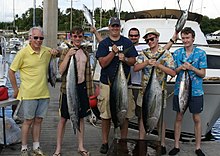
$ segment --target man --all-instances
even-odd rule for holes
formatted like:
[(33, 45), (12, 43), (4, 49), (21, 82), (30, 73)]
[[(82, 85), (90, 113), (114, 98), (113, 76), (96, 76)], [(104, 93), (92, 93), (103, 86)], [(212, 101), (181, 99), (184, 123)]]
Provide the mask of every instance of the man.
[[(149, 47), (143, 51), (142, 55), (137, 58), (137, 62), (134, 67), (134, 71), (136, 72), (142, 70), (143, 77), (142, 80), (141, 85), (143, 89), (141, 93), (143, 97), (143, 92), (147, 85), (151, 74), (152, 69), (153, 65), (155, 67), (156, 75), (158, 79), (161, 86), (162, 90), (160, 94), (162, 95), (162, 92), (166, 90), (166, 82), (167, 74), (172, 75), (170, 76), (175, 76), (174, 65), (174, 61), (172, 56), (170, 52), (158, 44), (159, 40), (160, 33), (158, 32), (153, 28), (147, 28), (146, 33), (143, 38), (144, 38)], [(141, 115), (139, 125), (140, 132), (139, 133), (139, 139), (144, 139), (146, 135), (146, 133), (143, 124), (143, 117), (141, 113)], [(161, 142), (162, 150), (162, 155), (166, 154), (165, 141), (165, 124), (163, 121), (162, 132), (162, 138)], [(138, 103), (141, 108), (142, 106), (142, 101)], [(173, 43), (169, 43), (165, 46), (171, 47), (167, 45), (172, 44)]]
[[(29, 156), (28, 146), (27, 144), (29, 131), (32, 127), (33, 149), (33, 155), (39, 155), (43, 156), (44, 155), (40, 147), (40, 138), (41, 126), (43, 119), (46, 115), (49, 103), (50, 96), (48, 87), (47, 74), (49, 63), (52, 54), (56, 56), (57, 52), (56, 50), (51, 50), (50, 48), (42, 46), (43, 40), (44, 40), (43, 31), (41, 27), (32, 27), (29, 32), (29, 44), (24, 48), (18, 52), (13, 61), (10, 67), (9, 74), (10, 81), (12, 85), (14, 92), (14, 97), (22, 101), (22, 107), (24, 114), (24, 121), (22, 125), (22, 139), (21, 156)], [(20, 72), (20, 81), (21, 79), (20, 88), (17, 84), (15, 72), (19, 70)]]
[(205, 78), (207, 65), (207, 60), (205, 51), (202, 50), (193, 46), (193, 43), (195, 39), (195, 32), (189, 27), (185, 27), (181, 32), (181, 36), (184, 47), (177, 50), (174, 53), (175, 66), (176, 66), (175, 70), (178, 75), (176, 80), (174, 92), (173, 105), (173, 110), (177, 112), (174, 126), (175, 132), (175, 142), (174, 147), (169, 153), (169, 155), (176, 155), (180, 150), (179, 142), (181, 130), (181, 126), (183, 117), (183, 113), (180, 112), (178, 97), (180, 86), (181, 77), (185, 70), (189, 70), (188, 71), (192, 84), (191, 97), (188, 102), (190, 111), (193, 115), (196, 142), (195, 153), (199, 156), (203, 156), (205, 155), (200, 148), (201, 138), (201, 121), (200, 114), (203, 110), (203, 96), (204, 92), (202, 87), (203, 81), (204, 76)]
[[(100, 153), (106, 154), (108, 151), (108, 139), (111, 123), (110, 100), (110, 84), (112, 84), (115, 76), (115, 71), (117, 71), (117, 65), (121, 60), (123, 63), (123, 68), (126, 76), (128, 80), (128, 85), (131, 84), (129, 75), (130, 71), (130, 66), (134, 64), (136, 60), (137, 52), (129, 39), (124, 37), (120, 35), (121, 26), (119, 18), (113, 17), (109, 21), (109, 36), (100, 42), (98, 48), (96, 55), (101, 67), (100, 86), (100, 94), (98, 97), (98, 107), (100, 112), (100, 116), (102, 119), (102, 145), (100, 149)], [(128, 91), (128, 100), (129, 102), (127, 115), (126, 119), (121, 127), (121, 138), (126, 138), (128, 131), (128, 119), (134, 116), (135, 103), (134, 103), (131, 88)], [(125, 54), (121, 53), (126, 49), (129, 51)]]
[(90, 65), (89, 60), (89, 55), (81, 45), (82, 41), (83, 41), (84, 31), (82, 28), (78, 27), (74, 27), (71, 34), (72, 48), (70, 48), (63, 50), (62, 54), (59, 61), (59, 71), (62, 76), (61, 78), (62, 80), (60, 102), (60, 109), (61, 117), (57, 127), (57, 145), (56, 150), (53, 156), (61, 156), (61, 149), (62, 141), (64, 134), (65, 127), (67, 120), (71, 118), (70, 117), (68, 110), (67, 97), (66, 85), (67, 81), (67, 73), (69, 66), (69, 62), (72, 56), (75, 55), (76, 60), (77, 72), (77, 89), (79, 100), (79, 104), (78, 104), (80, 108), (79, 115), (79, 120), (80, 130), (77, 131), (78, 141), (78, 153), (84, 156), (89, 156), (89, 152), (84, 148), (84, 117), (85, 117), (90, 114), (90, 112), (89, 101), (88, 96), (92, 95), (93, 91), (92, 90), (92, 82)]

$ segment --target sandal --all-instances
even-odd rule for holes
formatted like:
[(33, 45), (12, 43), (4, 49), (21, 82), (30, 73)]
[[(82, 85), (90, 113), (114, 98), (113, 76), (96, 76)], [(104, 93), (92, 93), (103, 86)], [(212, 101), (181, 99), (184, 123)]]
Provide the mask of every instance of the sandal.
[(61, 153), (56, 153), (58, 154), (54, 153), (53, 156), (61, 156)]
[(91, 154), (87, 151), (78, 151), (78, 153), (82, 156), (89, 156)]

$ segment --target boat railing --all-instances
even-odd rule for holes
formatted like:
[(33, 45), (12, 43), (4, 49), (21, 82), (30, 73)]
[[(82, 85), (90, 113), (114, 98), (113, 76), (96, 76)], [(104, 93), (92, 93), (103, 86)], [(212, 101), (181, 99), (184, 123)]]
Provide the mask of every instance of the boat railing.
[(0, 36), (0, 78), (3, 78), (5, 75), (5, 69), (7, 61), (6, 60), (6, 38), (4, 36)]

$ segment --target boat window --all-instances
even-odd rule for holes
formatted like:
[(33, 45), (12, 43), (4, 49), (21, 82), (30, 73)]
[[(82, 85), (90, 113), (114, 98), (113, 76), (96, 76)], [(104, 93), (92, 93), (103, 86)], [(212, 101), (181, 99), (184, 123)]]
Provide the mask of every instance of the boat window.
[(207, 55), (207, 61), (208, 69), (220, 69), (220, 62), (219, 59), (220, 61), (220, 56), (212, 55)]

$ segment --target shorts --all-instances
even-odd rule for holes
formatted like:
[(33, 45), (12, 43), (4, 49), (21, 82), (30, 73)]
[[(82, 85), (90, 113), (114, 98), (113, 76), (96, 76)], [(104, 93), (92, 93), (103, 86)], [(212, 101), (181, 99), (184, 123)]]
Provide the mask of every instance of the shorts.
[(40, 99), (32, 100), (22, 100), (22, 107), (24, 115), (24, 119), (34, 119), (36, 117), (45, 118), (45, 117), (47, 113), (48, 108), (50, 99), (48, 98), (44, 99)]
[[(104, 119), (111, 119), (110, 104), (110, 89), (109, 85), (106, 85), (102, 83), (100, 83), (100, 93), (97, 98), (98, 99), (98, 103), (97, 106), (100, 112), (100, 117)], [(128, 89), (128, 104), (129, 102), (128, 107), (127, 118), (130, 119), (135, 115), (135, 105), (134, 98), (132, 93), (132, 89)]]
[[(83, 118), (87, 116), (91, 113), (91, 110), (89, 104), (89, 99), (87, 95), (86, 83), (84, 82), (82, 83), (77, 85), (77, 89), (79, 94), (78, 93), (80, 106), (79, 109), (79, 118)], [(70, 119), (69, 111), (68, 110), (67, 99), (67, 95), (63, 93), (60, 96), (60, 105), (59, 110), (60, 108), (61, 117), (62, 117), (66, 119)]]
[(140, 91), (141, 93), (141, 89), (138, 88), (136, 87), (142, 87), (139, 85), (132, 84), (134, 85), (131, 85), (137, 88), (134, 88), (132, 88), (132, 93), (134, 97), (135, 107), (135, 114), (139, 119), (141, 116), (141, 112), (142, 110), (140, 106), (141, 105), (143, 104), (138, 104), (143, 100), (141, 98), (143, 97), (139, 95), (141, 95)]
[[(203, 110), (203, 95), (201, 96), (192, 96), (190, 100), (189, 101), (189, 109), (190, 113), (194, 114), (201, 113)], [(173, 100), (173, 110), (179, 112), (180, 112), (179, 105), (178, 95), (174, 95)]]

